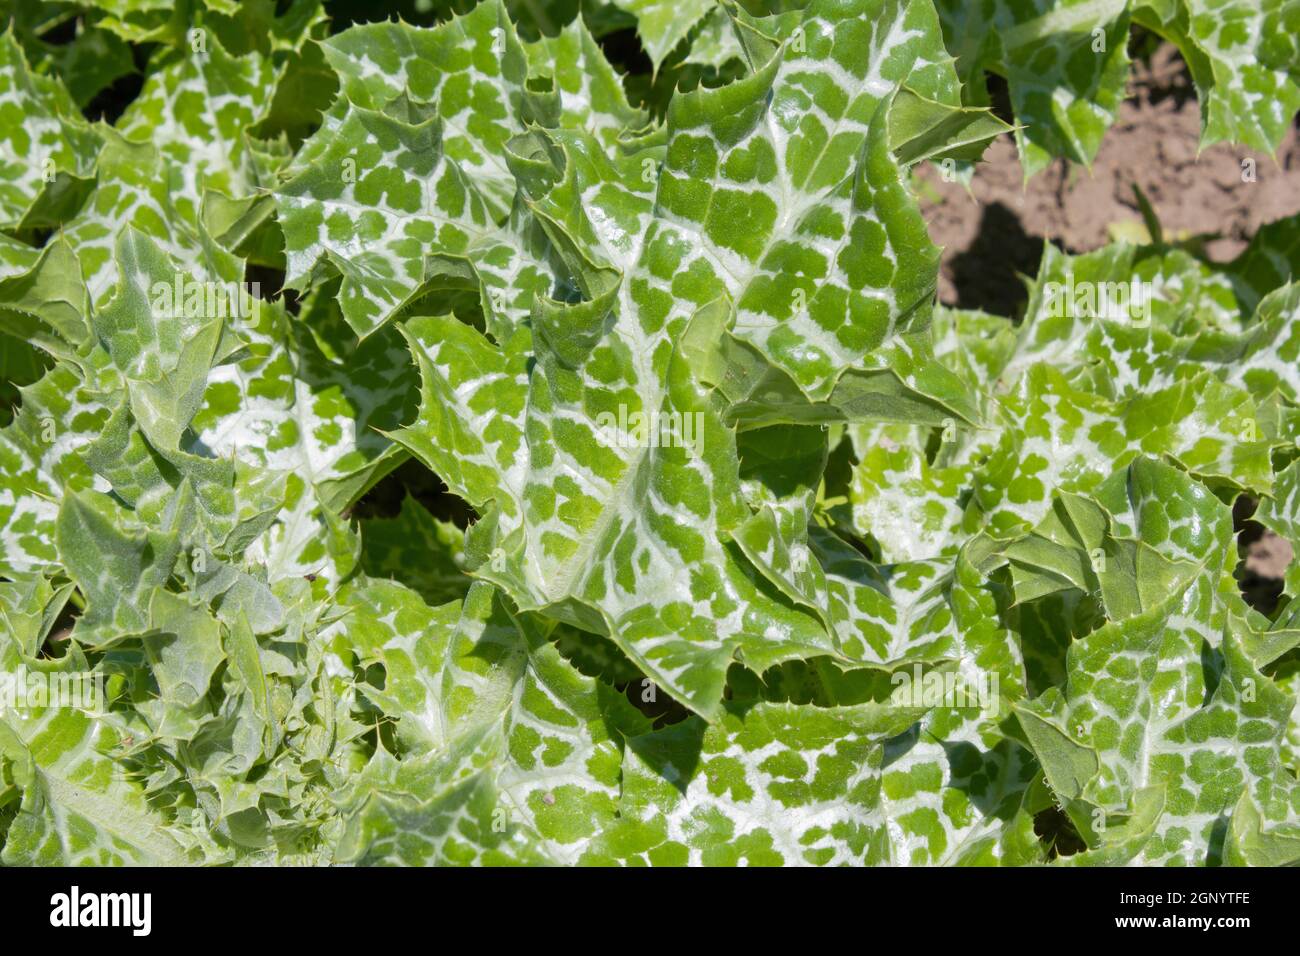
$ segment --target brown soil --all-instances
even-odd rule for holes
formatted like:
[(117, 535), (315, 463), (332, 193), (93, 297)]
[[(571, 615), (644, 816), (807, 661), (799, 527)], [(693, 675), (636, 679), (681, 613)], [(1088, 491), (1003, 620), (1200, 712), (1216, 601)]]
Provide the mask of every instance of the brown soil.
[(1272, 531), (1265, 531), (1264, 535), (1249, 546), (1245, 560), (1245, 570), (1261, 578), (1278, 579), (1282, 578), (1293, 557), (1293, 551), (1289, 542)]
[[(1135, 182), (1152, 202), (1167, 238), (1209, 233), (1221, 237), (1207, 243), (1207, 252), (1218, 261), (1232, 258), (1261, 224), (1300, 212), (1300, 142), (1294, 125), (1275, 157), (1219, 143), (1198, 153), (1201, 114), (1184, 64), (1172, 45), (1158, 47), (1149, 64), (1135, 63), (1130, 92), (1090, 171), (1059, 161), (1025, 184), (1010, 135), (991, 144), (973, 178), (970, 194), (961, 184), (943, 182), (933, 166), (920, 170), (922, 204), (934, 241), (945, 247), (939, 290), (941, 302), (1015, 316), (1026, 298), (1017, 274), (1035, 274), (1044, 238), (1071, 252), (1086, 252), (1108, 242), (1112, 225), (1142, 222), (1132, 188)], [(1242, 160), (1254, 159), (1256, 182), (1242, 182)]]
[[(933, 165), (918, 169), (919, 192), (932, 239), (944, 248), (938, 295), (944, 304), (1018, 317), (1027, 296), (1022, 278), (1036, 274), (1044, 240), (1076, 254), (1111, 242), (1115, 229), (1143, 223), (1133, 189), (1135, 183), (1151, 202), (1167, 238), (1207, 237), (1204, 250), (1218, 262), (1233, 258), (1262, 224), (1300, 212), (1300, 137), (1294, 124), (1274, 157), (1221, 143), (1199, 151), (1200, 123), (1199, 106), (1184, 62), (1171, 45), (1158, 46), (1149, 63), (1135, 62), (1127, 98), (1090, 171), (1059, 160), (1025, 184), (1011, 136), (994, 141), (976, 169), (969, 193), (961, 184), (944, 182)], [(1294, 556), (1288, 542), (1248, 519), (1252, 503), (1238, 515), (1241, 557), (1237, 578), (1249, 603), (1269, 614), (1282, 594), (1282, 575)], [(1242, 162), (1254, 159), (1255, 182), (1244, 182)], [(1005, 97), (994, 90), (995, 109), (1009, 120)]]

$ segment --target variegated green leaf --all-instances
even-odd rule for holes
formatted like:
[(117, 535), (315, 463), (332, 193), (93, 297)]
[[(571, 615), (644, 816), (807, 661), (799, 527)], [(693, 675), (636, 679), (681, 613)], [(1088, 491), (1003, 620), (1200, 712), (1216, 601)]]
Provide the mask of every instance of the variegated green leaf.
[(362, 546), (361, 569), (372, 578), (389, 578), (402, 583), (418, 593), (432, 606), (462, 596), (472, 582), (465, 574), (466, 560), (464, 534), (456, 525), (436, 518), (409, 494), (403, 499), (397, 516), (362, 520), (361, 525)]
[(90, 178), (100, 140), (83, 118), (62, 83), (33, 72), (11, 30), (0, 36), (0, 125), (3, 129), (3, 151), (0, 155), (0, 225), (14, 229), (35, 214), (36, 226), (62, 221), (59, 214), (75, 210), (78, 195)]
[(119, 744), (119, 737), (100, 717), (74, 710), (50, 709), (29, 714), (0, 716), (0, 755), (8, 761), (23, 796), (16, 816), (7, 831), (2, 860), (9, 866), (165, 866), (187, 863), (185, 844), (174, 826), (149, 805), (144, 791), (110, 753)]
[(958, 59), (957, 68), (976, 102), (987, 102), (982, 71), (994, 70), (1004, 75), (1017, 121), (1016, 140), (1026, 178), (1043, 169), (1056, 155), (1090, 166), (1103, 136), (1115, 120), (1124, 92), (1129, 66), (1127, 42), (1129, 20), (1126, 0), (1029, 0), (992, 0), (980, 3), (937, 0), (947, 43)]
[(360, 337), (369, 335), (425, 288), (425, 284), (441, 276), (474, 282), (502, 324), (515, 324), (530, 311), (534, 295), (551, 293), (557, 281), (546, 265), (545, 239), (532, 233), (523, 214), (499, 228), (479, 180), (447, 155), (446, 122), (432, 117), (412, 124), (381, 112), (351, 106), (339, 124), (327, 124), (303, 149), (312, 161), (278, 190), (277, 199), (285, 232), (289, 282), (304, 286), (325, 262), (344, 277), (339, 293), (344, 318)]
[(1110, 812), (1136, 812), (1139, 793), (1153, 787), (1164, 789), (1164, 808), (1135, 862), (1200, 864), (1219, 860), (1223, 851), (1215, 833), (1228, 822), (1244, 793), (1271, 823), (1295, 824), (1300, 813), (1300, 795), (1278, 759), (1278, 746), (1293, 704), (1251, 661), (1217, 591), (1223, 568), (1213, 555), (1226, 552), (1231, 524), (1226, 507), (1218, 504), (1214, 529), (1207, 532), (1197, 519), (1197, 486), (1186, 479), (1143, 490), (1133, 506), (1140, 523), (1125, 531), (1158, 552), (1197, 555), (1209, 563), (1203, 569), (1165, 583), (1163, 600), (1154, 592), (1144, 606), (1076, 641), (1068, 651), (1066, 681), (1018, 710), (1023, 729), (1043, 764), (1047, 781), (1085, 835), (1096, 838), (1104, 834)]
[(341, 597), (354, 608), (338, 625), (340, 638), (352, 646), (362, 661), (382, 663), (387, 678), (383, 690), (362, 688), (386, 714), (398, 720), (398, 733), (414, 748), (400, 763), (379, 755), (349, 797), (348, 824), (340, 853), (369, 863), (452, 864), (519, 862), (574, 862), (617, 817), (624, 735), (648, 730), (648, 722), (615, 694), (576, 672), (536, 630), (535, 624), (512, 616), (490, 584), (476, 584), (463, 602), (431, 610), (403, 587), (375, 582), (356, 586)]
[(446, 154), (475, 182), (492, 216), (500, 216), (509, 209), (515, 184), (504, 158), (505, 142), (554, 110), (554, 102), (527, 90), (528, 58), (501, 0), (485, 0), (466, 14), (432, 29), (419, 29), (398, 22), (356, 26), (328, 40), (322, 47), (330, 64), (340, 78), (342, 96), (360, 108), (378, 111), (403, 94), (416, 102), (436, 105), (443, 124)]
[(656, 70), (700, 21), (712, 12), (718, 10), (716, 0), (689, 0), (685, 3), (671, 3), (664, 0), (612, 0), (613, 4), (636, 18), (638, 35)]
[[(1250, 582), (1237, 533), (1263, 526), (1296, 546), (1300, 431), (1300, 217), (1269, 222), (1228, 262), (1164, 228), (1141, 193), (1145, 238), (1076, 254), (1046, 243), (1023, 316), (936, 307), (939, 253), (912, 188), (917, 163), (951, 163), (965, 182), (993, 138), (1014, 135), (1027, 175), (1062, 156), (1087, 165), (1116, 117), (1132, 55), (1171, 40), (1187, 60), (1202, 103), (1203, 139), (1274, 148), (1299, 105), (1293, 0), (773, 0), (605, 5), (494, 0), (404, 8), (428, 27), (318, 0), (0, 3), (0, 149), (0, 653), (0, 860), (7, 864), (550, 865), (1288, 865), (1300, 860), (1300, 790), (1296, 786), (1300, 580)], [(85, 677), (106, 692), (89, 704), (38, 690)], [(1015, 130), (991, 109), (985, 71), (1005, 76)]]
[(120, 119), (116, 128), (129, 139), (153, 142), (167, 164), (169, 175), (178, 178), (170, 193), (179, 214), (192, 222), (198, 219), (205, 189), (213, 189), (231, 197), (246, 197), (259, 183), (247, 136), (249, 129), (268, 112), (277, 77), (271, 62), (255, 52), (234, 58), (214, 39), (200, 51), (184, 49), (156, 68), (143, 90)]

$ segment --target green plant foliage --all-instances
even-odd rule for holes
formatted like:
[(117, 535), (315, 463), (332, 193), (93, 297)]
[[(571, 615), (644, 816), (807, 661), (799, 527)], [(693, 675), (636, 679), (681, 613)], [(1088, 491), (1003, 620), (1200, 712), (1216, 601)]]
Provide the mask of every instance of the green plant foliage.
[[(1300, 571), (1269, 616), (1242, 599), (1232, 504), (1247, 495), (1261, 525), (1300, 546), (1300, 219), (1272, 222), (1226, 265), (1159, 241), (1068, 255), (1049, 245), (1017, 319), (936, 305), (939, 254), (910, 185), (917, 163), (975, 164), (995, 137), (1014, 134), (1029, 175), (1055, 156), (1089, 162), (1123, 95), (1132, 23), (1177, 43), (1200, 92), (1206, 138), (1272, 149), (1300, 103), (1282, 4), (839, 0), (769, 5), (623, 1), (591, 10), (486, 0), (418, 21), (331, 22), (318, 2), (57, 2), (0, 6), (0, 117), (0, 853), (3, 864), (805, 865), (1280, 864), (1299, 859)], [(1006, 76), (1015, 129), (986, 108), (985, 70)], [(1083, 850), (1057, 845), (1039, 824), (1055, 807)], [(633, 24), (650, 67), (612, 54)]]

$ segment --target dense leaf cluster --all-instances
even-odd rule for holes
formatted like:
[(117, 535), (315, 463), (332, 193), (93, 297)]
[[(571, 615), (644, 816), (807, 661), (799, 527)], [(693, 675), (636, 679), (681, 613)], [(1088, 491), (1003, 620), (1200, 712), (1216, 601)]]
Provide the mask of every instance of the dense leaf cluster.
[[(1205, 137), (1273, 150), (1300, 104), (1292, 4), (1197, 0), (813, 0), (809, 3), (622, 0), (592, 10), (493, 0), (441, 11), (439, 23), (331, 21), (318, 0), (5, 3), (11, 26), (0, 38), (0, 389), (0, 811), (3, 863), (816, 864), (1280, 864), (1300, 860), (1300, 570), (1267, 615), (1241, 598), (1233, 503), (1257, 500), (1254, 520), (1300, 545), (1300, 220), (1273, 222), (1227, 265), (1160, 237), (1071, 257), (1047, 246), (1022, 317), (937, 307), (938, 256), (910, 186), (914, 167), (932, 161), (966, 176), (992, 138), (1013, 130), (1027, 176), (1056, 156), (1087, 164), (1122, 100), (1133, 24), (1176, 43), (1200, 92)], [(987, 72), (1005, 76), (1015, 127), (988, 110)], [(100, 693), (73, 706), (52, 695), (85, 680)], [(612, 66), (633, 25), (641, 47)]]

